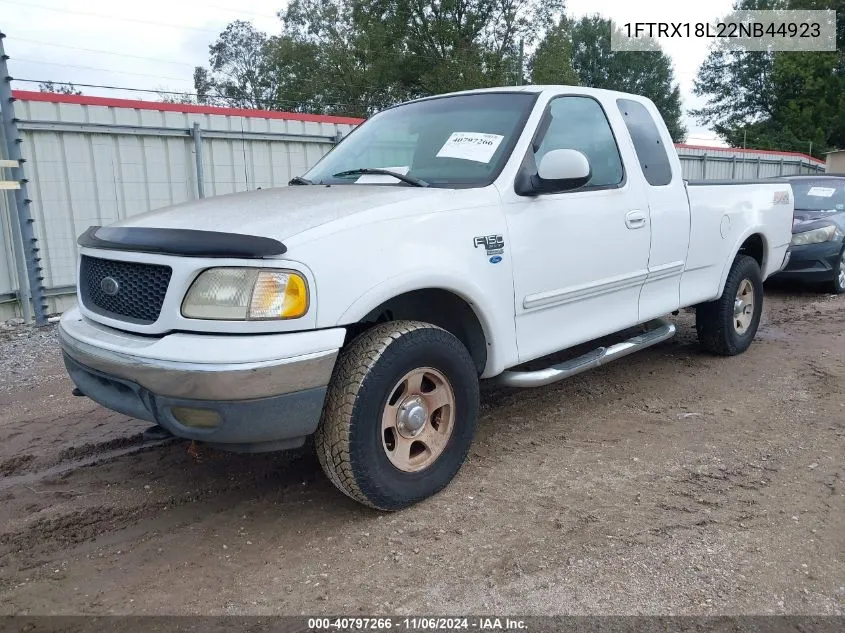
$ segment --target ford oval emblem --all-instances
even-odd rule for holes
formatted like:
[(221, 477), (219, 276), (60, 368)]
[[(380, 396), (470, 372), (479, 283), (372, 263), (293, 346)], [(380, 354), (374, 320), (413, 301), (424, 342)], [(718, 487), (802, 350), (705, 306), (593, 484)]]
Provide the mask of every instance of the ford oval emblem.
[(489, 261), (493, 264), (496, 264), (502, 261), (502, 257), (500, 256), (492, 256), (494, 257), (490, 257)]
[(102, 279), (100, 283), (100, 288), (105, 295), (114, 296), (118, 294), (120, 286), (116, 279), (109, 276)]

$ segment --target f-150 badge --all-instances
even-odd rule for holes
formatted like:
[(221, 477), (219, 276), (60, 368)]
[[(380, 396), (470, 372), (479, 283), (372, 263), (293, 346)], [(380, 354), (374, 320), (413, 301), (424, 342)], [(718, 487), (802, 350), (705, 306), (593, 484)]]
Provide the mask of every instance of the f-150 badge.
[(476, 236), (474, 239), (474, 247), (478, 249), (479, 245), (484, 247), (487, 255), (500, 255), (504, 253), (504, 240), (502, 235), (490, 235), (486, 236)]

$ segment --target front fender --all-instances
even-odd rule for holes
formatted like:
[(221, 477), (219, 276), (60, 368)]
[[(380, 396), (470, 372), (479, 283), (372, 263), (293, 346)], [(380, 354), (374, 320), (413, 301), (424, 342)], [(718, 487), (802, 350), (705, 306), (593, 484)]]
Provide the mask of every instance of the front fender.
[(497, 308), (491, 298), (491, 294), (495, 297), (495, 293), (484, 292), (482, 288), (471, 280), (445, 271), (433, 271), (429, 269), (416, 269), (403, 272), (372, 287), (360, 295), (339, 318), (336, 324), (340, 326), (358, 322), (378, 306), (395, 297), (412, 291), (428, 289), (438, 289), (451, 292), (465, 300), (469, 305), (480, 322), (487, 344), (488, 360), (482, 377), (486, 378), (497, 374), (504, 370), (509, 358), (515, 358), (517, 354), (514, 329), (512, 304), (508, 303), (511, 309), (503, 311), (501, 306)]

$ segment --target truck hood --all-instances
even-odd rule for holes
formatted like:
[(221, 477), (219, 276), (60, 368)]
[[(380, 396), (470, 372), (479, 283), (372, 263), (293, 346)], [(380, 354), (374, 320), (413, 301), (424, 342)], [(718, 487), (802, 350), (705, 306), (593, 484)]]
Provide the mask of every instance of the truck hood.
[(185, 203), (144, 213), (110, 225), (117, 227), (132, 227), (196, 229), (256, 235), (282, 240), (324, 224), (356, 214), (388, 206), (419, 213), (420, 199), (429, 199), (422, 203), (428, 209), (435, 208), (434, 198), (456, 193), (452, 190), (398, 186), (352, 185), (314, 185), (273, 188), (219, 196)]

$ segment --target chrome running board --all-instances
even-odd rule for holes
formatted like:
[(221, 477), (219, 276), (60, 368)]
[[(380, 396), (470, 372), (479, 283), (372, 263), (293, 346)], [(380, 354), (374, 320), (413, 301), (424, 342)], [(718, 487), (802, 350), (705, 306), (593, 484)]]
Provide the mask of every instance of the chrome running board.
[(674, 336), (676, 330), (675, 325), (661, 319), (657, 319), (645, 325), (652, 326), (648, 331), (608, 347), (600, 347), (578, 357), (544, 369), (535, 371), (505, 371), (493, 380), (498, 384), (513, 387), (535, 387), (547, 385), (605, 364), (666, 340)]

